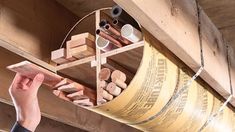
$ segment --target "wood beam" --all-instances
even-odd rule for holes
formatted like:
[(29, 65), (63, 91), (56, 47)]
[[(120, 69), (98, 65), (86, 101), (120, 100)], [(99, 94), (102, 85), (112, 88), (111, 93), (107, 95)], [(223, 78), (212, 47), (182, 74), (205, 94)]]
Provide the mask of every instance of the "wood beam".
[[(55, 96), (50, 89), (45, 86), (42, 86), (39, 91), (38, 98), (39, 96), (39, 102), (42, 114), (44, 116), (57, 121), (76, 127), (89, 131), (108, 131), (112, 130), (117, 131), (137, 131), (137, 130), (126, 125), (113, 120), (83, 108), (76, 106), (73, 104), (69, 102), (60, 99)], [(12, 105), (12, 102), (9, 95), (8, 90), (9, 87), (11, 82), (12, 81), (15, 74), (12, 72), (6, 69), (6, 66), (19, 62), (25, 59), (8, 51), (3, 48), (0, 48), (0, 61), (1, 59), (0, 68), (0, 101)]]
[[(197, 6), (195, 0), (171, 0), (167, 1), (163, 0), (150, 0), (146, 1), (142, 0), (113, 0), (118, 4), (131, 15), (145, 28), (165, 45), (169, 49), (192, 69), (196, 72), (199, 68), (201, 63), (200, 52), (200, 46), (198, 34), (198, 27)], [(209, 84), (221, 95), (226, 99), (231, 94), (230, 87), (228, 70), (226, 50), (226, 46), (223, 39), (221, 34), (204, 12), (203, 10), (200, 10), (203, 49), (205, 64), (204, 70), (200, 76), (202, 78)], [(235, 107), (235, 97), (231, 102)]]
[[(44, 132), (48, 131), (63, 132), (67, 131), (72, 132), (85, 132), (85, 130), (84, 130), (67, 125), (60, 122), (55, 121), (45, 117), (42, 117), (41, 121), (36, 130), (36, 132)], [(0, 102), (0, 117), (1, 115), (0, 122), (0, 131), (10, 131), (10, 130), (14, 124), (16, 120), (16, 116), (14, 107), (10, 105), (5, 104)]]

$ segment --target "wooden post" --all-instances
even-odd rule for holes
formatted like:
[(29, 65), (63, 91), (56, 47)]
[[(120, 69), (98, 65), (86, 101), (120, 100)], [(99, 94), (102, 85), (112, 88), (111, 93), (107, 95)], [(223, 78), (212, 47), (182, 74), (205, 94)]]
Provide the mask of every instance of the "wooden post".
[[(100, 86), (99, 74), (101, 69), (101, 55), (100, 57), (101, 52), (99, 48), (96, 47), (96, 79), (97, 83), (96, 81), (97, 87), (97, 105), (100, 105), (102, 101), (103, 97), (102, 95), (103, 91), (103, 90)], [(98, 9), (95, 13), (95, 21), (96, 19), (95, 23), (96, 29), (99, 29), (100, 17), (100, 12)], [(98, 35), (96, 33), (96, 39)]]

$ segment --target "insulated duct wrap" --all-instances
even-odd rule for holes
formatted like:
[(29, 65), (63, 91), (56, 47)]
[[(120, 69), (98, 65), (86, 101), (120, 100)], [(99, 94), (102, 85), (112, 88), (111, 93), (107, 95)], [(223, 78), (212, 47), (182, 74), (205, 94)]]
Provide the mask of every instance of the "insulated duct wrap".
[[(204, 125), (210, 116), (216, 112), (223, 103), (217, 98), (206, 88), (197, 82), (195, 81), (165, 110), (158, 116), (154, 117), (158, 112), (160, 112), (174, 94), (180, 89), (190, 80), (192, 76), (184, 66), (178, 66), (151, 45), (157, 45), (159, 42), (148, 33), (144, 33), (145, 39), (144, 51), (141, 64), (135, 76), (127, 88), (117, 97), (113, 100), (102, 105), (89, 109), (104, 115), (144, 131), (149, 131), (153, 132), (158, 131), (165, 131), (169, 132), (178, 131), (188, 131), (192, 132), (197, 131)], [(235, 117), (234, 113), (230, 108), (226, 107), (223, 112), (222, 112), (211, 121), (203, 130), (207, 132), (216, 132), (227, 131), (225, 132), (235, 131)]]

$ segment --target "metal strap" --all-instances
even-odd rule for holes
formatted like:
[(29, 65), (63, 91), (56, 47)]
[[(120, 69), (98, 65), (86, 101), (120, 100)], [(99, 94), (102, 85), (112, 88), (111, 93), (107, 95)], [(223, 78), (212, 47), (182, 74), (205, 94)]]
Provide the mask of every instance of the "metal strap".
[(208, 124), (214, 120), (216, 116), (220, 114), (224, 109), (227, 104), (228, 104), (231, 99), (232, 99), (233, 95), (230, 95), (229, 97), (223, 104), (219, 109), (217, 112), (210, 116), (206, 122), (198, 131), (199, 132), (201, 132), (207, 125), (208, 127)]
[(186, 90), (188, 89), (196, 78), (201, 74), (204, 69), (204, 58), (203, 49), (202, 40), (201, 25), (200, 12), (200, 8), (197, 0), (196, 1), (197, 8), (198, 14), (197, 12), (198, 18), (198, 36), (200, 47), (200, 49), (201, 65), (199, 69), (193, 77), (189, 80), (188, 80), (186, 84), (182, 86), (182, 88), (172, 96), (165, 106), (156, 114), (152, 116), (145, 120), (138, 122), (133, 123), (129, 123), (129, 125), (136, 125), (145, 123), (150, 121), (156, 118), (160, 115), (166, 110), (167, 110), (172, 103)]
[(146, 123), (156, 118), (160, 115), (167, 109), (168, 109), (171, 104), (186, 90), (187, 90), (194, 80), (200, 75), (203, 70), (203, 67), (200, 67), (200, 68), (194, 76), (189, 80), (187, 82), (177, 93), (173, 95), (167, 103), (161, 110), (161, 111), (145, 120), (138, 122), (133, 123), (129, 123), (129, 125), (136, 125)]

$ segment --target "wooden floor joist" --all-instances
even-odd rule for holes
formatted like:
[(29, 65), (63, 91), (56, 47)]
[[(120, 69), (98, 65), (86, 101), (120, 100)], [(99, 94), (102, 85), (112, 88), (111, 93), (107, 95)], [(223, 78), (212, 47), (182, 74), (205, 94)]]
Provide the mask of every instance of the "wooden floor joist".
[[(60, 122), (55, 121), (45, 117), (42, 117), (41, 121), (39, 125), (36, 130), (36, 132), (45, 132), (49, 130), (51, 131), (58, 132), (63, 132), (67, 131), (72, 132), (85, 132), (87, 131), (77, 128), (64, 124)], [(14, 124), (16, 120), (16, 116), (14, 107), (10, 105), (6, 104), (0, 102), (0, 117), (1, 115), (0, 122), (0, 131), (3, 132), (7, 131), (6, 132), (10, 131), (10, 130)]]
[[(195, 0), (190, 0), (168, 1), (160, 0), (162, 1), (150, 0), (146, 1), (134, 0), (113, 0), (118, 4), (137, 20), (141, 25), (145, 28), (158, 39), (169, 49), (178, 57), (188, 65), (192, 69), (196, 72), (199, 68), (201, 64), (200, 47), (198, 32), (198, 12), (196, 2)], [(222, 96), (227, 99), (230, 94), (231, 94), (229, 78), (227, 60), (226, 50), (226, 46), (221, 34), (215, 26), (200, 7), (199, 13), (200, 12), (202, 39), (203, 50), (205, 65), (204, 69), (200, 77), (202, 78), (216, 90)], [(235, 94), (231, 102), (234, 107), (235, 105)]]

